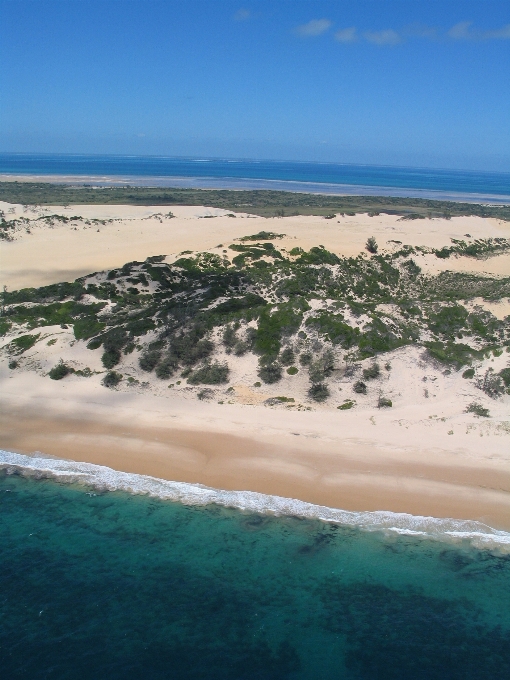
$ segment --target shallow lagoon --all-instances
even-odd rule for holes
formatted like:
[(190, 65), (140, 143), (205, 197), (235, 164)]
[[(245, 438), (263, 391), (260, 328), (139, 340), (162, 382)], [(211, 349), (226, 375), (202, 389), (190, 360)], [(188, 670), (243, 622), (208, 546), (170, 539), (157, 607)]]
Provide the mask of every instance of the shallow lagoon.
[(510, 556), (472, 547), (467, 541), (455, 543), (379, 531), (370, 532), (317, 520), (251, 514), (214, 505), (198, 507), (122, 492), (96, 492), (73, 484), (0, 475), (0, 583), (0, 637), (2, 670), (8, 678), (121, 678), (280, 679), (460, 679), (510, 678)]

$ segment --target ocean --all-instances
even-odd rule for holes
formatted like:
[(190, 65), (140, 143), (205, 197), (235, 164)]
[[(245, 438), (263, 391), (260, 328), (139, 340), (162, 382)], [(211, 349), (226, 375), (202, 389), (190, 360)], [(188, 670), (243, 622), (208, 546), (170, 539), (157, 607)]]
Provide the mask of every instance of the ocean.
[(123, 156), (68, 154), (22, 154), (0, 153), (0, 175), (72, 176), (73, 181), (87, 181), (95, 185), (135, 185), (227, 189), (268, 189), (332, 194), (379, 195), (473, 201), (497, 204), (510, 202), (510, 173), (473, 171), (307, 162), (165, 157), (153, 156)]
[(292, 680), (454, 680), (507, 679), (510, 675), (510, 535), (473, 523), (436, 520), (399, 515), (388, 513), (338, 513), (327, 522), (313, 516), (313, 506), (256, 494), (235, 494), (115, 472), (103, 467), (2, 453), (0, 479), (0, 654), (3, 678), (109, 679)]

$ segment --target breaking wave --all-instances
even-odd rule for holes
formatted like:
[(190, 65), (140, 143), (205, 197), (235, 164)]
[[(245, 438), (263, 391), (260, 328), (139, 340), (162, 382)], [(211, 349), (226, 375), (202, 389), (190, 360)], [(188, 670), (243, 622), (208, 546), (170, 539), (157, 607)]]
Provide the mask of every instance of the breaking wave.
[(149, 476), (122, 472), (100, 465), (44, 457), (18, 454), (0, 449), (0, 470), (8, 475), (15, 474), (38, 479), (46, 478), (65, 483), (76, 483), (92, 487), (100, 491), (118, 491), (152, 496), (189, 505), (203, 506), (214, 504), (251, 512), (281, 516), (294, 516), (325, 521), (370, 531), (378, 531), (457, 542), (467, 541), (475, 548), (496, 550), (510, 553), (510, 533), (492, 528), (478, 521), (428, 517), (384, 511), (350, 511), (312, 504), (299, 500), (249, 491), (236, 491), (220, 490), (196, 484), (164, 480)]

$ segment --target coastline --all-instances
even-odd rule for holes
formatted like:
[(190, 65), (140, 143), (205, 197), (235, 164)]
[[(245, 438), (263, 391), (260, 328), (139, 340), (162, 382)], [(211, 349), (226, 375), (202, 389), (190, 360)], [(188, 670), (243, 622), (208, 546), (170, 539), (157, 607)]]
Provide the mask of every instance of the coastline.
[(204, 506), (214, 504), (253, 513), (314, 519), (367, 531), (381, 531), (452, 542), (468, 541), (474, 548), (495, 550), (510, 554), (510, 532), (494, 529), (486, 524), (478, 521), (415, 515), (386, 511), (352, 511), (313, 504), (296, 499), (248, 491), (232, 491), (216, 489), (202, 485), (171, 481), (145, 475), (121, 472), (105, 466), (43, 457), (22, 455), (0, 449), (0, 471), (7, 475), (17, 474), (28, 478), (49, 479), (62, 483), (77, 484), (95, 489), (99, 492), (114, 491), (146, 495), (187, 505)]
[(446, 436), (446, 425), (416, 419), (420, 415), (414, 407), (401, 408), (396, 414), (378, 414), (375, 419), (362, 412), (342, 419), (343, 414), (318, 410), (302, 413), (239, 405), (201, 404), (199, 411), (194, 400), (106, 391), (98, 385), (69, 382), (63, 386), (28, 374), (3, 381), (0, 448), (28, 455), (38, 452), (51, 457), (95, 464), (123, 472), (230, 491), (256, 492), (354, 512), (384, 511), (481, 522), (497, 529), (510, 531), (510, 477), (505, 434), (485, 429), (490, 424), (480, 423), (479, 431), (468, 428), (468, 415), (460, 416), (465, 434), (458, 425), (456, 438)]
[[(477, 522), (510, 532), (510, 462), (508, 409), (502, 401), (490, 405), (491, 419), (477, 418), (463, 410), (472, 395), (461, 376), (439, 375), (429, 401), (413, 372), (422, 358), (399, 351), (392, 357), (395, 398), (392, 410), (378, 409), (373, 403), (345, 412), (324, 405), (293, 413), (291, 408), (263, 406), (263, 401), (293, 388), (285, 383), (256, 393), (249, 387), (257, 377), (239, 372), (232, 380), (233, 393), (220, 393), (214, 398), (238, 403), (199, 402), (184, 384), (178, 393), (154, 378), (152, 385), (107, 390), (100, 385), (101, 357), (87, 350), (85, 342), (75, 340), (72, 329), (43, 325), (39, 344), (24, 354), (24, 367), (12, 372), (5, 361), (0, 371), (0, 448), (22, 454), (34, 453), (107, 467), (122, 473), (148, 476), (171, 482), (202, 485), (225, 492), (250, 492), (353, 512), (385, 512)], [(389, 249), (400, 243), (440, 248), (470, 232), (471, 238), (508, 237), (509, 223), (482, 217), (403, 221), (396, 215), (345, 215), (334, 221), (315, 216), (264, 218), (241, 213), (231, 217), (224, 210), (207, 207), (173, 206), (174, 218), (162, 219), (159, 206), (70, 206), (57, 208), (62, 215), (83, 215), (76, 227), (63, 222), (54, 226), (33, 220), (30, 231), (21, 228), (14, 241), (2, 244), (4, 281), (15, 288), (74, 279), (77, 275), (120, 266), (131, 260), (165, 252), (170, 262), (185, 248), (222, 253), (223, 244), (267, 228), (283, 234), (279, 243), (288, 250), (297, 246), (307, 249), (319, 243), (343, 256), (357, 257), (371, 234)], [(424, 272), (461, 271), (505, 275), (509, 272), (510, 255), (506, 253), (484, 260), (460, 257), (443, 260), (431, 255), (415, 255)], [(62, 357), (89, 367), (95, 374), (88, 379), (72, 375), (60, 382), (47, 379), (47, 372)], [(509, 301), (489, 302), (479, 299), (476, 304), (484, 305), (500, 318), (507, 316)], [(10, 214), (38, 218), (44, 211), (3, 204)], [(490, 360), (499, 369), (507, 354)], [(61, 271), (63, 252), (69, 277)], [(86, 222), (101, 219), (100, 228)], [(48, 331), (54, 338), (46, 343)]]
[(342, 196), (382, 196), (404, 198), (413, 198), (495, 205), (510, 204), (510, 195), (474, 192), (460, 192), (378, 185), (368, 185), (290, 180), (226, 177), (149, 176), (133, 175), (28, 174), (0, 173), (0, 182), (43, 182), (76, 186), (91, 185), (95, 187), (116, 187), (129, 186), (148, 187), (240, 190), (266, 190)]

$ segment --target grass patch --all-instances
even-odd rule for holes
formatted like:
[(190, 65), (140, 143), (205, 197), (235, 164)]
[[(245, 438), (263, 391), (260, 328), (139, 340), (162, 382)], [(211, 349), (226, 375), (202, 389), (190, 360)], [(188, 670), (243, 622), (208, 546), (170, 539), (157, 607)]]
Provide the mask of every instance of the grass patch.
[(30, 349), (35, 345), (39, 338), (41, 334), (35, 334), (33, 335), (27, 334), (14, 339), (9, 343), (8, 347), (11, 352), (17, 354), (21, 354)]
[(353, 408), (355, 404), (355, 402), (351, 400), (347, 400), (342, 404), (337, 407), (338, 410), (349, 410)]
[(491, 417), (488, 409), (484, 407), (480, 404), (476, 402), (472, 402), (466, 407), (465, 412), (468, 413), (472, 413), (480, 417)]

